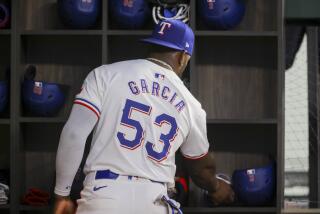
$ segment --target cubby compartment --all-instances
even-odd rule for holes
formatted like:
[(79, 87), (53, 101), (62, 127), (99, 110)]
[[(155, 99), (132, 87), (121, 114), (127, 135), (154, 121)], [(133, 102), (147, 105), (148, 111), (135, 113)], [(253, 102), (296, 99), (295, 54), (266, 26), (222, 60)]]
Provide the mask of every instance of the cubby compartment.
[[(57, 0), (29, 0), (27, 1), (19, 1), (20, 7), (19, 16), (19, 24), (21, 25), (21, 29), (28, 31), (54, 30), (61, 29), (73, 29), (66, 25), (65, 25), (60, 16), (58, 11), (58, 7)], [(89, 28), (89, 30), (97, 30), (102, 29), (102, 22), (101, 18), (102, 8), (100, 4), (99, 9), (99, 14), (100, 14), (96, 23), (93, 27)], [(70, 7), (74, 5), (70, 4)]]
[[(20, 201), (20, 211), (27, 213), (50, 213), (54, 203), (55, 172), (56, 153), (59, 145), (60, 135), (64, 125), (64, 123), (56, 122), (36, 122), (24, 122), (20, 123), (20, 133), (19, 156), (18, 173), (20, 177), (19, 182), (19, 198), (21, 199), (28, 192), (30, 188), (37, 188), (49, 193), (50, 197), (48, 205), (39, 207), (25, 204)], [(80, 198), (80, 192), (82, 188), (82, 183), (84, 179), (84, 176), (81, 170), (85, 162), (88, 153), (90, 149), (91, 136), (89, 136), (86, 145), (83, 158), (71, 189), (71, 199), (75, 200)]]
[(0, 108), (0, 119), (7, 118), (9, 118), (10, 110), (10, 67), (11, 59), (10, 61), (11, 53), (11, 39), (9, 35), (0, 35), (0, 51), (1, 49), (0, 56), (0, 79), (1, 85), (3, 85), (6, 89), (7, 90), (5, 94), (0, 93), (0, 99), (3, 100), (2, 96), (6, 96), (6, 103), (2, 102), (1, 101)]
[[(59, 36), (23, 36), (21, 43), (21, 56), (19, 69), (20, 73), (21, 82), (23, 81), (25, 70), (28, 65), (35, 65), (37, 69), (36, 81), (42, 81), (58, 83), (64, 85), (63, 89), (66, 97), (64, 106), (56, 116), (59, 117), (66, 117), (72, 105), (74, 97), (80, 90), (84, 79), (91, 70), (101, 65), (101, 37), (99, 36), (88, 35), (84, 36)], [(22, 115), (30, 117), (33, 116), (27, 112), (22, 110)]]
[[(28, 192), (30, 188), (38, 188), (51, 194), (50, 195), (49, 206), (53, 204), (54, 200), (53, 196), (53, 192), (55, 183), (55, 163), (56, 153), (59, 141), (59, 137), (63, 127), (63, 123), (21, 123), (20, 128), (21, 137), (20, 148), (19, 173), (21, 177), (19, 185), (19, 191), (20, 200)], [(26, 205), (22, 205), (26, 207), (31, 207)]]
[(147, 57), (148, 53), (148, 49), (149, 45), (140, 41), (140, 40), (148, 37), (148, 35), (142, 36), (135, 35), (130, 37), (123, 35), (113, 35), (108, 38), (108, 63), (118, 62), (119, 61), (126, 60), (139, 59), (143, 59)]
[(6, 209), (9, 209), (11, 191), (10, 174), (10, 143), (11, 145), (10, 137), (9, 132), (10, 134), (10, 125), (0, 124), (0, 137), (1, 135), (0, 144), (0, 183), (7, 185), (9, 188), (9, 190), (5, 190), (6, 194), (6, 197), (8, 197), (8, 200), (3, 204), (0, 203), (0, 213), (2, 213), (2, 211), (6, 212)]
[[(239, 25), (235, 28), (230, 30), (235, 31), (276, 31), (277, 29), (278, 10), (276, 9), (278, 2), (277, 0), (244, 0), (245, 6), (245, 14), (242, 20)], [(196, 9), (196, 30), (212, 30), (206, 25), (201, 17), (201, 13), (203, 14), (205, 12), (201, 12), (198, 7)]]
[(271, 37), (219, 37), (221, 36), (212, 37), (202, 36), (197, 38), (197, 43), (195, 61), (196, 76), (192, 81), (195, 86), (193, 90), (205, 110), (206, 110), (208, 119), (269, 119), (276, 118), (277, 108), (277, 96), (273, 96), (277, 93), (277, 38)]
[[(208, 139), (210, 143), (210, 150), (214, 152), (217, 169), (216, 168), (218, 174), (223, 174), (231, 178), (234, 170), (258, 168), (266, 166), (271, 163), (277, 163), (277, 125), (273, 124), (208, 124)], [(239, 213), (250, 213), (261, 212), (266, 213), (276, 210), (276, 186), (274, 190), (274, 200), (271, 202), (262, 206), (250, 206), (236, 201), (233, 205), (222, 207), (216, 207), (209, 203), (204, 196), (204, 191), (194, 185), (191, 180), (189, 183), (190, 188), (189, 197), (189, 208), (186, 207), (187, 210), (192, 211), (191, 207), (198, 207), (198, 210), (210, 208), (212, 213)]]

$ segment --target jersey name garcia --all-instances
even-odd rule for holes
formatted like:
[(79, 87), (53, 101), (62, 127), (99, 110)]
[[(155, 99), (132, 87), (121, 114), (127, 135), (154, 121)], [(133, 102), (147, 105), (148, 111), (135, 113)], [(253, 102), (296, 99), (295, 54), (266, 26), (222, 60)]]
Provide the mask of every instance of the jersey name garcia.
[(175, 167), (175, 152), (179, 149), (186, 158), (200, 158), (208, 152), (209, 145), (206, 132), (206, 115), (200, 104), (187, 89), (177, 75), (173, 72), (147, 60), (141, 59), (120, 62), (102, 66), (93, 70), (89, 74), (84, 82), (81, 92), (76, 96), (75, 103), (86, 107), (98, 117), (98, 121), (94, 131), (90, 151), (84, 169), (84, 173), (109, 169), (114, 172), (124, 175), (138, 176), (161, 182), (174, 183)]
[[(174, 106), (178, 112), (182, 111), (183, 110), (185, 106), (185, 102), (182, 98), (178, 96), (179, 95), (167, 86), (162, 84), (161, 82), (155, 81), (149, 82), (145, 79), (140, 79), (138, 82), (134, 81), (130, 81), (129, 80), (128, 85), (133, 95), (138, 95), (141, 93), (152, 95), (156, 97), (160, 98), (168, 102)], [(158, 76), (161, 76), (162, 81), (165, 77), (166, 76), (156, 73), (155, 74), (155, 78), (161, 78)]]

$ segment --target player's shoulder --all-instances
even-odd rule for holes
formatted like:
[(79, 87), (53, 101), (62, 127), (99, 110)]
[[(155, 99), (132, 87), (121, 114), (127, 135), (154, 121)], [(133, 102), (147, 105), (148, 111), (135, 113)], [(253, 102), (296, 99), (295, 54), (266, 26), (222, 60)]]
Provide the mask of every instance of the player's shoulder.
[(101, 68), (101, 70), (109, 70), (107, 71), (119, 70), (119, 69), (123, 70), (123, 68), (128, 68), (128, 66), (132, 66), (130, 68), (137, 66), (140, 66), (145, 63), (143, 59), (135, 59), (131, 60), (128, 60), (120, 61), (108, 64), (107, 64), (100, 66)]
[(140, 59), (136, 59), (132, 60), (126, 60), (102, 65), (94, 69), (94, 71), (100, 75), (112, 75), (119, 74), (128, 70), (128, 68), (133, 69), (136, 67), (140, 67), (145, 64), (144, 60)]
[(185, 87), (181, 87), (180, 92), (182, 96), (187, 102), (187, 106), (192, 109), (202, 109), (202, 105), (201, 104), (188, 89), (188, 88), (184, 86)]
[(130, 70), (134, 69), (135, 67), (143, 64), (145, 62), (141, 59), (137, 59), (133, 60), (128, 60), (116, 62), (108, 64), (100, 65), (102, 66), (97, 67), (90, 72), (95, 74), (94, 75), (99, 77), (100, 78), (105, 79), (103, 78), (113, 77), (111, 76), (122, 74), (129, 71)]

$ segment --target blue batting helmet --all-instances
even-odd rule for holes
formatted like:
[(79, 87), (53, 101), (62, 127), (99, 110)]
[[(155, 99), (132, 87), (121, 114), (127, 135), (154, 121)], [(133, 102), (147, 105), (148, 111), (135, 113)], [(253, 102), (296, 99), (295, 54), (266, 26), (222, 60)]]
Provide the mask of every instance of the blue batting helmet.
[(238, 170), (235, 170), (232, 177), (233, 188), (237, 197), (239, 201), (248, 205), (254, 206), (265, 205), (269, 204), (273, 199), (275, 191), (276, 175), (274, 162), (264, 167)]
[(244, 16), (245, 12), (245, 5), (244, 0), (197, 0), (198, 5), (198, 12), (201, 17), (207, 26), (219, 30), (226, 30), (234, 28), (241, 22)]
[(8, 27), (8, 26), (10, 23), (10, 10), (8, 6), (9, 5), (0, 2), (0, 29)]
[(143, 27), (148, 17), (151, 13), (150, 14), (150, 9), (146, 1), (144, 0), (110, 0), (110, 4), (109, 4), (111, 16), (113, 20), (115, 20), (121, 27), (126, 28), (132, 29), (139, 28)]
[(36, 68), (33, 66), (29, 66), (26, 71), (25, 78), (22, 87), (22, 91), (23, 103), (26, 110), (33, 114), (37, 116), (54, 116), (64, 104), (65, 96), (62, 90), (62, 85), (54, 83), (50, 83), (42, 81), (33, 81), (36, 73)]
[(8, 102), (8, 82), (6, 81), (0, 81), (0, 113), (3, 112)]
[(61, 17), (64, 23), (69, 26), (73, 28), (89, 28), (94, 26), (97, 21), (100, 11), (101, 0), (58, 0), (58, 10)]

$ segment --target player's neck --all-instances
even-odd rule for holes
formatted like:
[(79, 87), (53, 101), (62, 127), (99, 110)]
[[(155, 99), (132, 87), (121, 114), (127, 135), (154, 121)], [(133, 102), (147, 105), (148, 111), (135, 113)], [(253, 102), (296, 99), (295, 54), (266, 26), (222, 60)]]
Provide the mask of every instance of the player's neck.
[(175, 63), (171, 62), (171, 60), (167, 58), (169, 57), (158, 55), (150, 55), (147, 59), (158, 65), (167, 69), (171, 70), (176, 73), (174, 64)]

